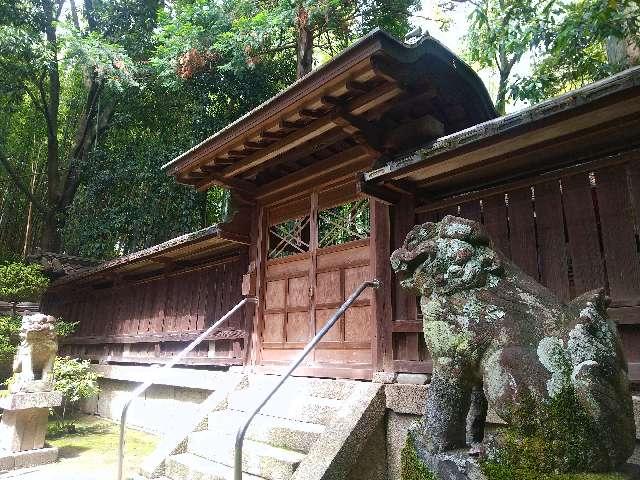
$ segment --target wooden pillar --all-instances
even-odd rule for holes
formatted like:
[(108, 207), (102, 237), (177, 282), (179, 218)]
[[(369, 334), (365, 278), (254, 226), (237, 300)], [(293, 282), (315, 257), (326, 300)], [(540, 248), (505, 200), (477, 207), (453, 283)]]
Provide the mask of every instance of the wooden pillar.
[(371, 213), (371, 253), (372, 257), (371, 269), (373, 276), (382, 283), (382, 287), (376, 290), (373, 296), (373, 302), (372, 309), (375, 321), (372, 343), (373, 365), (374, 371), (388, 371), (392, 369), (391, 344), (392, 320), (392, 275), (390, 262), (391, 234), (389, 207), (381, 202), (371, 199), (370, 203)]
[[(415, 224), (415, 205), (413, 197), (409, 195), (403, 195), (401, 199), (393, 208), (393, 249), (399, 248), (403, 243), (408, 232), (412, 229)], [(402, 287), (398, 279), (393, 275), (393, 321), (408, 322), (413, 322), (417, 320), (417, 316), (416, 297), (406, 292)], [(396, 346), (399, 351), (399, 357), (404, 360), (417, 361), (419, 356), (419, 334), (407, 332), (403, 333), (398, 332), (399, 338)]]
[(257, 205), (252, 216), (250, 256), (250, 260), (255, 263), (255, 292), (258, 299), (258, 305), (254, 308), (253, 325), (250, 332), (247, 358), (247, 364), (254, 366), (260, 363), (261, 336), (262, 334), (261, 324), (264, 308), (264, 284), (263, 286), (266, 252), (266, 237), (268, 228), (267, 224), (265, 207)]

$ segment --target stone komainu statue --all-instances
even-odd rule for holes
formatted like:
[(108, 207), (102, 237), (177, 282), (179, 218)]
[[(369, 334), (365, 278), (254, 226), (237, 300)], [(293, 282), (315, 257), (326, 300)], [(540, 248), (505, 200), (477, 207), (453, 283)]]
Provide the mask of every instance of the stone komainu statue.
[(602, 289), (588, 292), (566, 304), (494, 249), (482, 225), (476, 222), (447, 215), (441, 222), (417, 225), (407, 236), (403, 246), (391, 255), (392, 268), (403, 278), (402, 285), (419, 296), (423, 315), (425, 340), (433, 358), (433, 376), (429, 390), (424, 430), (425, 447), (434, 452), (464, 447), (467, 442), (481, 442), (488, 403), (504, 421), (514, 424), (529, 401), (546, 402), (566, 388), (572, 388), (579, 403), (598, 427), (600, 438), (594, 440), (608, 457), (601, 460), (598, 469), (612, 469), (626, 461), (633, 451), (635, 439), (633, 412), (626, 363), (614, 323), (606, 317), (607, 299)]
[(23, 316), (20, 336), (21, 341), (14, 360), (13, 369), (16, 376), (11, 390), (15, 392), (21, 391), (26, 392), (51, 390), (53, 383), (53, 367), (58, 348), (55, 330), (55, 317), (36, 313)]

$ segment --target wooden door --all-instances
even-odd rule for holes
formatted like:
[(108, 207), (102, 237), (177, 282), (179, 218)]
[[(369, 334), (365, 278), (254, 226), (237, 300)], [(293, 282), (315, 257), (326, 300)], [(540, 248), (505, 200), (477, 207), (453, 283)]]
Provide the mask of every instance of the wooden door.
[[(357, 197), (353, 188), (341, 187), (312, 193), (307, 198), (268, 210), (268, 240), (264, 287), (264, 312), (262, 326), (262, 346), (261, 357), (263, 365), (285, 364), (295, 357), (306, 344), (325, 324), (344, 301), (362, 282), (371, 278), (369, 263), (369, 236), (370, 224), (369, 201)], [(305, 374), (365, 378), (371, 376), (373, 323), (370, 291), (366, 291), (335, 325), (306, 362)]]

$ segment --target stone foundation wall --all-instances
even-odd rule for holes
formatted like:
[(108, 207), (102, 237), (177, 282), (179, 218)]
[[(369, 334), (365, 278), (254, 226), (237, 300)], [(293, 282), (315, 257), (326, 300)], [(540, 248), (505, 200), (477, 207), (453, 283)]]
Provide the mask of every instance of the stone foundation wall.
[[(225, 372), (179, 368), (168, 372), (159, 380), (164, 383), (151, 387), (147, 393), (134, 402), (129, 412), (128, 424), (146, 431), (161, 434), (170, 432), (178, 425), (187, 421), (195, 415), (197, 408), (216, 388)], [(388, 480), (400, 480), (400, 452), (405, 442), (407, 431), (420, 420), (424, 412), (428, 388), (426, 375), (401, 375), (377, 376), (376, 380), (385, 383), (386, 419), (386, 445), (377, 445), (376, 452), (387, 455)], [(84, 403), (82, 407), (84, 412), (119, 421), (124, 402), (139, 383), (140, 379), (148, 379), (153, 367), (111, 366), (95, 366), (96, 370), (104, 376), (100, 381), (101, 391), (98, 397)], [(640, 396), (634, 396), (637, 437), (640, 441)], [(488, 420), (492, 423), (500, 423), (499, 419), (490, 412)]]
[[(176, 425), (186, 422), (194, 416), (199, 405), (215, 390), (215, 386), (224, 372), (176, 368), (158, 379), (159, 384), (153, 386), (131, 404), (128, 414), (128, 425), (149, 432), (159, 434), (168, 433), (174, 430)], [(131, 393), (140, 383), (140, 379), (149, 379), (149, 375), (156, 374), (151, 367), (117, 366), (97, 365), (93, 367), (103, 376), (99, 381), (101, 391), (97, 396), (84, 402), (81, 406), (83, 412), (114, 420), (119, 422), (123, 406)]]

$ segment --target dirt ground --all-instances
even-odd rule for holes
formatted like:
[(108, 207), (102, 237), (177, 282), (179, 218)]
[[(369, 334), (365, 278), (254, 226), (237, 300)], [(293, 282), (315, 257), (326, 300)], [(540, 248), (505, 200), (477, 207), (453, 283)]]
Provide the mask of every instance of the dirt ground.
[[(67, 435), (47, 442), (59, 448), (60, 457), (58, 463), (32, 468), (22, 469), (4, 473), (0, 473), (0, 480), (10, 479), (29, 480), (114, 480), (116, 476), (118, 436), (118, 425), (105, 419), (89, 416), (83, 416), (77, 422), (78, 430), (77, 434)], [(134, 430), (128, 430), (127, 435), (125, 462), (125, 478), (131, 478), (144, 458), (153, 451), (158, 440), (155, 436)]]

